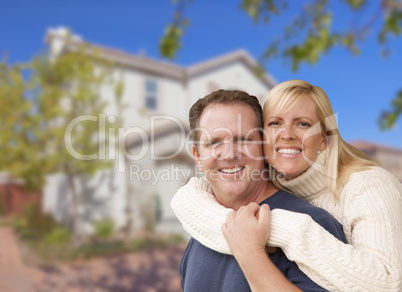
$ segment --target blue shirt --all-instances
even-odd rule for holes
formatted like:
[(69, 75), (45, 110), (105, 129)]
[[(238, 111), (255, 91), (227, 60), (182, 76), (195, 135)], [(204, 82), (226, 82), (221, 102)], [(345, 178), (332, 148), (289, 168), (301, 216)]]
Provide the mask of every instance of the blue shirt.
[[(180, 268), (182, 288), (185, 292), (225, 291), (251, 291), (247, 281), (241, 269), (236, 260), (233, 256), (219, 253), (204, 246), (194, 239), (192, 237), (184, 253)], [(308, 214), (315, 221), (341, 241), (346, 243), (346, 241), (341, 224), (331, 215), (323, 209), (314, 206), (290, 193), (280, 190), (259, 204), (268, 204), (272, 210), (278, 208), (300, 213)], [(271, 260), (285, 276), (287, 279), (303, 291), (327, 291), (311, 280), (298, 268), (297, 264), (288, 259), (280, 248), (274, 253), (269, 255)]]

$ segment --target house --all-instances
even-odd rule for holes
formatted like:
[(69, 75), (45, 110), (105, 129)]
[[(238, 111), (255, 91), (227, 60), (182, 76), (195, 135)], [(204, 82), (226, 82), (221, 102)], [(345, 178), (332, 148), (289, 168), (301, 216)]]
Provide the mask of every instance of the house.
[[(113, 62), (113, 74), (124, 83), (124, 92), (122, 97), (125, 108), (124, 113), (118, 113), (112, 96), (105, 86), (101, 95), (108, 103), (105, 114), (110, 117), (119, 114), (123, 122), (125, 147), (123, 152), (110, 159), (114, 164), (113, 169), (99, 172), (93, 179), (80, 178), (75, 182), (80, 198), (79, 212), (82, 232), (92, 233), (95, 221), (107, 218), (113, 219), (117, 228), (122, 228), (131, 222), (134, 229), (152, 226), (158, 231), (181, 232), (181, 227), (170, 208), (169, 204), (176, 190), (197, 172), (191, 153), (191, 143), (189, 139), (188, 112), (191, 106), (196, 100), (217, 89), (240, 89), (256, 96), (261, 102), (266, 94), (277, 82), (268, 74), (259, 79), (254, 72), (258, 63), (244, 50), (239, 50), (185, 67), (176, 64), (147, 57), (142, 54), (136, 55), (100, 45), (88, 43), (90, 47), (95, 49), (100, 56)], [(61, 222), (71, 224), (71, 195), (65, 176), (61, 174), (56, 174), (48, 178), (43, 194), (43, 208)], [(48, 29), (45, 39), (53, 57), (73, 49), (84, 42), (81, 37), (69, 33), (66, 28)]]
[(398, 180), (402, 182), (402, 149), (398, 149), (382, 145), (381, 145), (366, 141), (355, 141), (350, 143), (365, 153), (372, 159), (380, 164), (384, 168), (393, 174)]

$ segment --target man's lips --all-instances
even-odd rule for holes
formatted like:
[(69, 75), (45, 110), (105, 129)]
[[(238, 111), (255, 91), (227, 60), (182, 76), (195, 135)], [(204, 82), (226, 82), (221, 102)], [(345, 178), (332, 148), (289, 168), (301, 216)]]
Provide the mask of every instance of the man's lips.
[(246, 167), (242, 166), (236, 166), (238, 167), (224, 168), (218, 170), (221, 172), (227, 174), (232, 174), (237, 173), (244, 169)]

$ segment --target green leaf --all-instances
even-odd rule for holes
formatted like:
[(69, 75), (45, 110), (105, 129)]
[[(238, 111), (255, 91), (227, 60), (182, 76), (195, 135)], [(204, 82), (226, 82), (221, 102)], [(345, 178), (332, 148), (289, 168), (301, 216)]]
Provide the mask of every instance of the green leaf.
[(395, 98), (392, 100), (391, 105), (391, 110), (387, 111), (384, 111), (380, 116), (378, 120), (378, 124), (380, 128), (380, 129), (385, 130), (392, 129), (395, 125), (396, 122), (402, 114), (402, 90), (400, 90)]
[[(44, 185), (46, 175), (61, 170), (67, 162), (74, 175), (91, 174), (111, 165), (99, 160), (89, 161), (83, 161), (75, 158), (65, 149), (64, 138), (67, 125), (74, 117), (88, 114), (97, 115), (103, 111), (105, 106), (104, 98), (100, 96), (99, 89), (109, 75), (108, 63), (97, 57), (96, 52), (92, 52), (92, 57), (88, 57), (88, 51), (78, 49), (76, 52), (62, 55), (52, 62), (47, 56), (40, 55), (35, 57), (27, 64), (10, 65), (5, 63), (0, 63), (0, 115), (1, 119), (0, 132), (0, 148), (9, 155), (0, 156), (0, 170), (8, 172), (16, 178), (22, 179), (27, 187), (39, 189)], [(97, 123), (88, 123), (83, 123), (73, 132), (72, 140), (78, 144), (73, 145), (85, 154), (96, 153), (99, 148), (99, 141), (87, 137), (96, 137), (100, 130)], [(116, 92), (122, 92), (122, 84)], [(107, 123), (106, 132), (110, 127)]]
[(347, 4), (350, 5), (353, 10), (357, 10), (362, 8), (366, 3), (368, 1), (364, 0), (346, 0)]

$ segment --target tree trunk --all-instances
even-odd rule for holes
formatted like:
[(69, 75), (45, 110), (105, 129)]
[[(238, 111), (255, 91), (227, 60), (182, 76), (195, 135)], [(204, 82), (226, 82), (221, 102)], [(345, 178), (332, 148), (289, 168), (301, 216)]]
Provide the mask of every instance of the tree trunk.
[(133, 221), (134, 223), (133, 216), (134, 214), (132, 206), (133, 200), (133, 189), (131, 184), (130, 183), (129, 162), (126, 158), (125, 164), (126, 162), (126, 169), (125, 188), (126, 200), (125, 204), (126, 220), (125, 233), (125, 237), (126, 241), (130, 241), (133, 237)]
[(66, 173), (68, 178), (68, 182), (71, 193), (72, 199), (72, 226), (73, 242), (75, 247), (78, 247), (82, 245), (82, 237), (79, 228), (79, 223), (80, 223), (78, 210), (79, 204), (79, 200), (77, 191), (75, 186), (74, 179), (74, 175), (70, 169), (68, 165), (66, 165)]

